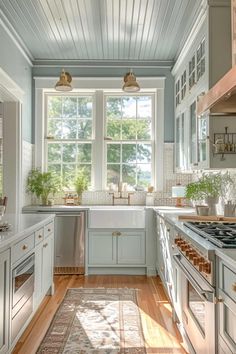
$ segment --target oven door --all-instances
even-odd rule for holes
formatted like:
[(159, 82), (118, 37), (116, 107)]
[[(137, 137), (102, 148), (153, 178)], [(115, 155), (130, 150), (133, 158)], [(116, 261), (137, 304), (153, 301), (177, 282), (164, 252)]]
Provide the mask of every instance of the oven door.
[(186, 258), (180, 254), (173, 256), (175, 262), (180, 271), (181, 304), (182, 312), (182, 322), (186, 333), (194, 349), (197, 354), (210, 354), (215, 353), (215, 306), (214, 302), (215, 296), (215, 291), (205, 279), (201, 275), (197, 270), (195, 270)]

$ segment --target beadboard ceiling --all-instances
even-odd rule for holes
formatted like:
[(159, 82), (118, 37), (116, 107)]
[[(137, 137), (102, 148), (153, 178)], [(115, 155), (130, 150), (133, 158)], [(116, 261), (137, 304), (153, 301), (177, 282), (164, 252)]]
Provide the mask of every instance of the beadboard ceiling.
[(184, 44), (191, 27), (199, 11), (202, 0), (0, 0), (0, 17), (9, 30), (17, 37), (25, 51), (33, 62), (73, 61), (78, 60), (103, 62), (108, 61), (112, 62), (133, 61), (143, 63), (163, 61), (173, 61)]

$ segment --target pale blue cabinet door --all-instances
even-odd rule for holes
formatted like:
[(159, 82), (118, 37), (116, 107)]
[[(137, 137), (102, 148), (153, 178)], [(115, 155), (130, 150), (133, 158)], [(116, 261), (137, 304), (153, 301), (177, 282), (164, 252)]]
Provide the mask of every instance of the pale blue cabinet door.
[(7, 353), (8, 351), (8, 339), (9, 313), (9, 301), (10, 289), (9, 282), (10, 272), (10, 268), (9, 264), (10, 254), (9, 250), (6, 251), (0, 254), (0, 353)]
[(51, 235), (44, 240), (43, 245), (43, 252), (42, 269), (42, 273), (43, 277), (42, 281), (43, 281), (42, 285), (43, 291), (43, 295), (45, 295), (49, 289), (52, 283), (52, 279), (53, 259), (53, 254), (52, 256), (53, 250), (53, 235)]
[(88, 256), (89, 260), (88, 258), (89, 265), (112, 265), (116, 264), (116, 240), (117, 236), (113, 236), (111, 232), (89, 232)]
[(121, 236), (117, 236), (118, 244), (118, 264), (130, 264), (141, 265), (145, 264), (145, 252), (146, 254), (145, 245), (145, 232), (140, 231), (142, 232), (121, 232)]

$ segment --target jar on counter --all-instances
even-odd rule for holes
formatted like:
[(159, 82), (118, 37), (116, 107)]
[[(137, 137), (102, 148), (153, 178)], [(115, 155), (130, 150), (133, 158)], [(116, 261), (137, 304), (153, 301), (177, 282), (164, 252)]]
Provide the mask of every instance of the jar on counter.
[(154, 204), (154, 197), (153, 193), (147, 193), (146, 196), (146, 205), (149, 206), (153, 206)]

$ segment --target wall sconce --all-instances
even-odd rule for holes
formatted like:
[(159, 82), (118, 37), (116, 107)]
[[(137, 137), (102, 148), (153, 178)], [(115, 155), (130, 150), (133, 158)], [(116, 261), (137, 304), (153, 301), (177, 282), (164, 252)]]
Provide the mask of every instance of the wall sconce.
[(126, 73), (124, 77), (124, 86), (123, 84), (122, 90), (126, 92), (138, 92), (140, 89), (140, 87), (137, 81), (136, 82), (136, 78), (131, 69), (130, 72)]
[(172, 198), (176, 198), (176, 205), (174, 206), (178, 207), (182, 207), (184, 206), (182, 202), (183, 199), (185, 198), (186, 188), (185, 186), (182, 186), (178, 184), (177, 185), (172, 187)]
[(73, 89), (71, 85), (72, 79), (71, 75), (63, 69), (62, 68), (62, 72), (61, 72), (59, 81), (57, 82), (55, 86), (55, 90), (64, 92), (65, 91), (71, 91)]

